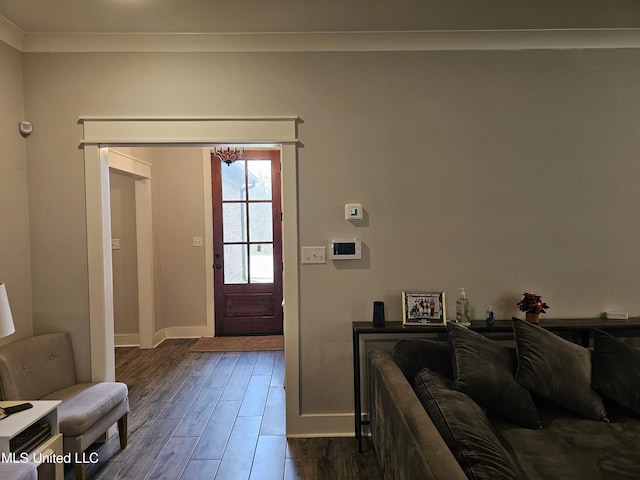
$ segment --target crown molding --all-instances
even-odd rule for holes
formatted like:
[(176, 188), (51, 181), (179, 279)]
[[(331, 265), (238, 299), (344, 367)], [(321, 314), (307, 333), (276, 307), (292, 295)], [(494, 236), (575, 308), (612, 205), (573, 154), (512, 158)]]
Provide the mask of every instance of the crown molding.
[(528, 30), (434, 31), (380, 32), (319, 32), (297, 33), (84, 33), (26, 33), (0, 16), (0, 39), (24, 53), (113, 53), (136, 52), (210, 52), (231, 53), (254, 52), (367, 52), (390, 51), (511, 50), (586, 49), (611, 49), (640, 48), (640, 29), (576, 29)]
[(23, 43), (25, 35), (25, 32), (4, 17), (0, 16), (0, 40), (10, 46), (19, 51), (23, 52)]

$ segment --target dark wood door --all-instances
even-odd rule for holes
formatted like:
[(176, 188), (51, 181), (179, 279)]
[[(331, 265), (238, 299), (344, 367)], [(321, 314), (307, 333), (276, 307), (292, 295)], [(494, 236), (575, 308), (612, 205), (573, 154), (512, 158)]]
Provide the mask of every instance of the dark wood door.
[(216, 336), (237, 335), (281, 334), (283, 330), (282, 321), (282, 249), (280, 175), (280, 150), (252, 150), (245, 152), (242, 158), (229, 165), (224, 164), (212, 154), (211, 159), (213, 207), (214, 256), (214, 291)]

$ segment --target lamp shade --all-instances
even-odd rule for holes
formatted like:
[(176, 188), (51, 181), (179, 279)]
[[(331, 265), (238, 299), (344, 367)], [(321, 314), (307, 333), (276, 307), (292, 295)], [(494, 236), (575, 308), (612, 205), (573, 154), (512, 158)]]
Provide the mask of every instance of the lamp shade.
[(6, 287), (4, 283), (0, 283), (0, 338), (8, 336), (14, 333), (15, 329), (11, 312), (7, 292)]

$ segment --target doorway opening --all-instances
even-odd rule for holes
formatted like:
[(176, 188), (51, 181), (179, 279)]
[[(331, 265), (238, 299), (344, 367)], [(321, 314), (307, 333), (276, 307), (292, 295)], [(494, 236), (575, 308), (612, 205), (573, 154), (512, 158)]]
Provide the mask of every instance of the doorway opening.
[(87, 221), (87, 254), (89, 295), (89, 331), (91, 354), (91, 376), (93, 381), (114, 381), (115, 367), (113, 325), (113, 297), (111, 267), (111, 247), (109, 211), (109, 167), (108, 156), (102, 147), (124, 145), (176, 145), (204, 147), (219, 144), (260, 144), (281, 145), (282, 160), (283, 238), (283, 258), (286, 270), (283, 274), (285, 360), (287, 435), (293, 435), (308, 430), (307, 417), (300, 412), (300, 334), (299, 257), (297, 155), (297, 116), (253, 117), (155, 117), (143, 116), (121, 117), (104, 117), (89, 116), (80, 118), (83, 129), (82, 147), (84, 152), (86, 217)]

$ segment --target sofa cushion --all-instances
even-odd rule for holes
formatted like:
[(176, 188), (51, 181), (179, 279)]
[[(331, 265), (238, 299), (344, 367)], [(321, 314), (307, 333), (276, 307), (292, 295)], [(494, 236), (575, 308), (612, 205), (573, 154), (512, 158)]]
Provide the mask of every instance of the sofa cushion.
[(519, 320), (514, 320), (513, 325), (517, 348), (518, 364), (515, 378), (520, 384), (534, 393), (574, 413), (590, 419), (607, 421), (605, 408), (601, 399), (591, 386), (591, 352), (587, 349), (566, 340), (538, 326)]
[(513, 424), (491, 420), (496, 436), (511, 455), (514, 461), (530, 480), (640, 480), (640, 418), (627, 416), (612, 408), (610, 413), (612, 418), (611, 423), (588, 420), (546, 402), (538, 407), (544, 425), (543, 429), (514, 428)]
[(425, 339), (405, 339), (397, 341), (394, 345), (392, 352), (392, 356), (396, 363), (404, 374), (410, 384), (412, 384), (416, 374), (425, 367), (442, 374), (448, 378), (452, 378), (452, 366), (449, 343), (444, 341)]
[(115, 407), (128, 397), (128, 390), (126, 384), (119, 382), (102, 382), (93, 384), (89, 383), (80, 384), (52, 393), (42, 399), (63, 400), (58, 409), (58, 413), (60, 432), (68, 436), (79, 435), (83, 433)]
[(627, 408), (636, 415), (640, 415), (640, 351), (612, 336), (598, 329), (594, 334), (594, 348), (592, 358), (592, 385), (601, 395), (614, 401)]
[(515, 381), (517, 359), (514, 351), (462, 326), (450, 323), (447, 326), (452, 356), (455, 387), (497, 415), (513, 423), (530, 428), (541, 428), (539, 415), (530, 392)]
[(521, 479), (522, 475), (503, 446), (496, 437), (482, 409), (467, 395), (454, 389), (453, 382), (442, 375), (428, 369), (424, 369), (416, 375), (414, 384), (416, 393), (446, 443), (468, 478), (479, 480), (514, 480)]

